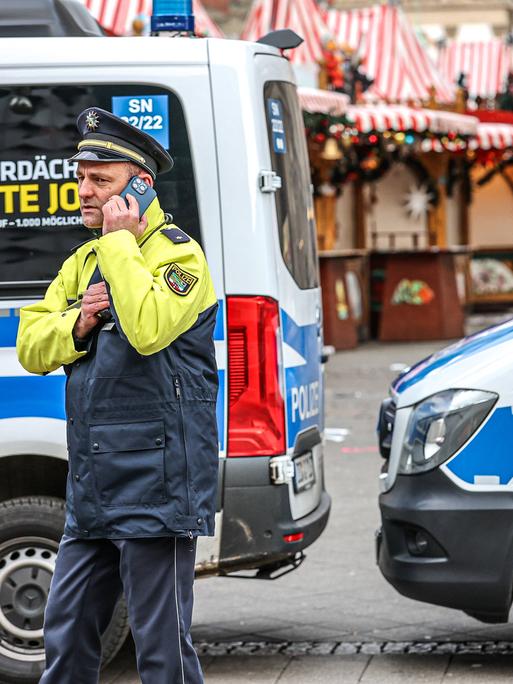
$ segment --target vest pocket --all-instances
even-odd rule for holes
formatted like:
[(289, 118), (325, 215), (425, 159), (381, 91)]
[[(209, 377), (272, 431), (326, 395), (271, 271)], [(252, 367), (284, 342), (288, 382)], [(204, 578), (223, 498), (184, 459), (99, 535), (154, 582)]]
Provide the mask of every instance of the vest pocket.
[(90, 427), (90, 452), (99, 498), (103, 506), (134, 506), (142, 504), (156, 505), (166, 502), (165, 474), (164, 469), (165, 435), (163, 421), (150, 421), (146, 422), (96, 425)]

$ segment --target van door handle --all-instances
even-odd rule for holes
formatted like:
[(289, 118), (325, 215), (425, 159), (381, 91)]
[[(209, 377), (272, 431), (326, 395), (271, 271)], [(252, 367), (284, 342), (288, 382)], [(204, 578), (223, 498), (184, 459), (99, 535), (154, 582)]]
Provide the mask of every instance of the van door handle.
[(321, 358), (321, 362), (322, 364), (326, 364), (330, 358), (331, 356), (335, 354), (335, 347), (330, 345), (325, 345), (322, 349)]
[(282, 187), (282, 179), (276, 172), (267, 170), (262, 170), (259, 175), (259, 187), (262, 193), (274, 193)]

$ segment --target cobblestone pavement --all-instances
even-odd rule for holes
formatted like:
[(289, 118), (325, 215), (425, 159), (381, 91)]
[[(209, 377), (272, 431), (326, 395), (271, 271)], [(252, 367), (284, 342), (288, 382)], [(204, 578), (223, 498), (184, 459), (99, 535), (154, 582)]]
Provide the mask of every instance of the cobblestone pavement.
[[(411, 645), (409, 655), (399, 654), (394, 651), (375, 654), (376, 644), (363, 645), (359, 653), (336, 653), (329, 655), (301, 654), (301, 644), (296, 644), (278, 654), (266, 654), (264, 650), (244, 655), (245, 646), (235, 645), (228, 654), (202, 655), (201, 660), (205, 676), (205, 684), (412, 684), (506, 684), (511, 682), (513, 669), (513, 655), (480, 653), (473, 654), (453, 653), (459, 650), (459, 644), (445, 644), (452, 649), (444, 653), (442, 649), (434, 653), (423, 653), (420, 646)], [(140, 684), (140, 680), (135, 671), (131, 649), (127, 646), (103, 675), (100, 684)]]
[[(307, 552), (307, 559), (298, 570), (274, 582), (226, 578), (202, 579), (196, 583), (196, 602), (193, 635), (203, 659), (207, 684), (243, 682), (314, 684), (335, 682), (394, 683), (410, 682), (493, 683), (510, 681), (513, 675), (513, 625), (485, 625), (459, 612), (409, 600), (396, 593), (384, 580), (375, 565), (373, 537), (380, 520), (377, 505), (377, 477), (381, 465), (374, 434), (378, 407), (401, 363), (410, 365), (446, 343), (386, 344), (369, 343), (355, 350), (336, 354), (327, 367), (327, 427), (348, 430), (325, 446), (326, 485), (333, 499), (330, 521), (324, 534)], [(139, 684), (129, 644), (105, 673), (101, 684)]]

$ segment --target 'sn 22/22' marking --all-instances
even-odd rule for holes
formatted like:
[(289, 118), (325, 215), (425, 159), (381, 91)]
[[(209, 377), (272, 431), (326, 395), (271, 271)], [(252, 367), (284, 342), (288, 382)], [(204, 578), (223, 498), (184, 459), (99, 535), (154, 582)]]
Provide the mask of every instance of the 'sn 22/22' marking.
[(291, 388), (291, 399), (292, 421), (296, 422), (298, 418), (303, 421), (318, 415), (320, 410), (320, 392), (319, 381), (315, 381), (306, 385), (302, 385)]
[(144, 115), (138, 116), (136, 115), (122, 116), (121, 118), (137, 128), (145, 130), (162, 130), (163, 126), (163, 117), (160, 115)]

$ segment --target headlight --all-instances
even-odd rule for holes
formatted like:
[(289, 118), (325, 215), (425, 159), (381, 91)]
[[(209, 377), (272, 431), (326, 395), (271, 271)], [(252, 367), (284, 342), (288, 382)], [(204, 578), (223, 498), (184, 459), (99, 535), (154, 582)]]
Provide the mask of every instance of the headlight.
[(462, 390), (456, 389), (441, 392), (426, 399), (415, 406), (409, 420), (402, 449), (399, 467), (399, 474), (416, 474), (433, 469), (444, 462), (459, 450), (478, 428), (497, 401), (498, 395), (491, 392), (475, 390)]

